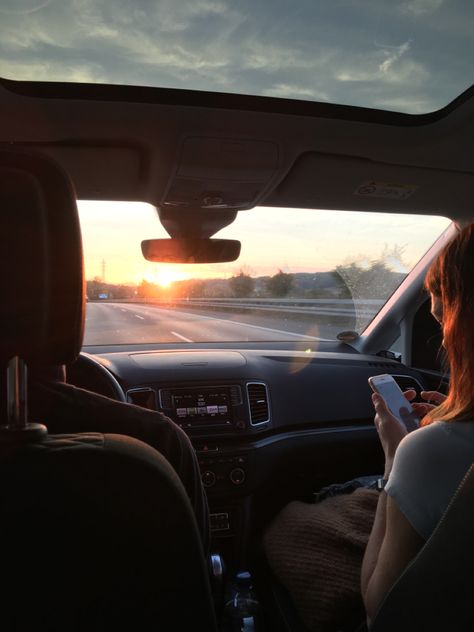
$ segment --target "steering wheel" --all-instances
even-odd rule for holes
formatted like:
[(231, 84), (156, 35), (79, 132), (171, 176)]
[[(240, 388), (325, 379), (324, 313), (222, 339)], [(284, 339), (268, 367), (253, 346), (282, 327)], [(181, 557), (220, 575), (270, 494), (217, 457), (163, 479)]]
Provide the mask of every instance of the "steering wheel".
[(67, 382), (79, 387), (122, 402), (126, 402), (126, 396), (121, 386), (113, 374), (101, 363), (93, 356), (85, 352), (81, 352), (75, 361), (66, 367)]

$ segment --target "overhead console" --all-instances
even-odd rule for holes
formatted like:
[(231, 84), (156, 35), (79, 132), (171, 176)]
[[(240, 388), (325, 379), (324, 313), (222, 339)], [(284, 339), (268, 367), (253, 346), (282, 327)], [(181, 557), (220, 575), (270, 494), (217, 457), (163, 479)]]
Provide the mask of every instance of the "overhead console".
[(177, 207), (186, 208), (243, 210), (254, 207), (268, 189), (279, 166), (279, 152), (277, 143), (263, 140), (251, 139), (247, 140), (230, 138), (206, 137), (188, 137), (183, 142), (178, 164), (160, 203), (163, 208)]

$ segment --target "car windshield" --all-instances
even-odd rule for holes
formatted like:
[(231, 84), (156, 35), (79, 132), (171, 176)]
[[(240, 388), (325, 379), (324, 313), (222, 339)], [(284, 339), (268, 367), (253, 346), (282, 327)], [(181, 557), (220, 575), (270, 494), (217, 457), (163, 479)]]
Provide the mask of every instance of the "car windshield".
[(395, 2), (376, 0), (299, 1), (251, 0), (95, 0), (3, 0), (0, 4), (0, 77), (19, 80), (120, 84), (223, 92), (345, 104), (418, 114), (433, 111), (448, 104), (472, 83), (474, 3), (470, 0), (403, 0)]
[(235, 221), (218, 233), (218, 237), (236, 239), (242, 242), (240, 258), (230, 263), (189, 265), (152, 263), (145, 260), (141, 252), (141, 240), (168, 237), (153, 206), (142, 203), (80, 201), (79, 208), (84, 244), (87, 286), (87, 307), (85, 345), (160, 343), (295, 341), (334, 340), (343, 329), (362, 332), (410, 271), (450, 224), (450, 220), (443, 217), (377, 213), (260, 207), (239, 213)]

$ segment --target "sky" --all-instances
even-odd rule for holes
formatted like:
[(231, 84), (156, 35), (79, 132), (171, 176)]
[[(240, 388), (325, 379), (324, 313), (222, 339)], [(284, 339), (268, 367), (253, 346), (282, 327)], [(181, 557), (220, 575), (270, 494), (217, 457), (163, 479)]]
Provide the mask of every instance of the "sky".
[(474, 59), (474, 1), (465, 0), (0, 0), (0, 76), (13, 79), (109, 83), (169, 87), (273, 96), (365, 106), (414, 113), (433, 111), (449, 103), (472, 83), (472, 63)]
[(142, 279), (165, 286), (171, 281), (192, 278), (228, 278), (242, 271), (253, 276), (275, 275), (279, 269), (290, 273), (328, 271), (339, 265), (355, 261), (364, 266), (396, 247), (402, 250), (401, 261), (388, 261), (395, 271), (408, 272), (450, 223), (446, 218), (395, 214), (258, 207), (254, 209), (239, 212), (235, 221), (214, 236), (240, 240), (243, 246), (238, 261), (223, 264), (201, 265), (155, 264), (144, 260), (140, 248), (141, 240), (168, 237), (153, 206), (142, 203), (80, 201), (79, 210), (83, 236), (86, 267), (86, 278), (103, 277), (103, 262), (105, 262), (105, 281), (112, 283), (140, 283)]
[[(0, 0), (0, 76), (8, 79), (127, 84), (240, 93), (355, 105), (419, 114), (443, 107), (471, 85), (474, 56), (474, 0)], [(298, 210), (262, 209), (240, 212), (236, 221), (216, 236), (240, 239), (244, 245), (238, 262), (211, 266), (157, 266), (144, 261), (139, 247), (142, 239), (167, 236), (152, 207), (116, 203), (102, 206), (85, 202), (80, 205), (88, 278), (102, 276), (104, 260), (106, 281), (139, 283), (142, 278), (157, 282), (195, 276), (230, 276), (243, 268), (255, 276), (276, 273), (279, 267), (289, 272), (328, 270), (350, 258), (365, 261), (378, 257), (385, 248), (403, 247), (406, 266), (412, 266), (443, 229), (438, 219), (358, 214), (340, 214)]]

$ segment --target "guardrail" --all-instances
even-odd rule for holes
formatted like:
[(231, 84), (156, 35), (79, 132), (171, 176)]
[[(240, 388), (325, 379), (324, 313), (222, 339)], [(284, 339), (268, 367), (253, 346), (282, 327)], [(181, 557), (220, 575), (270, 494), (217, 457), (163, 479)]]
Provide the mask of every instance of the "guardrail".
[(115, 302), (145, 304), (157, 305), (166, 308), (185, 308), (192, 309), (196, 308), (230, 310), (243, 310), (274, 311), (305, 315), (314, 315), (352, 316), (356, 314), (360, 317), (372, 317), (378, 312), (386, 301), (381, 299), (335, 299), (327, 298), (321, 299), (287, 298), (283, 299), (263, 298), (178, 298), (174, 299), (154, 298), (134, 298), (132, 299), (101, 299), (92, 302)]

